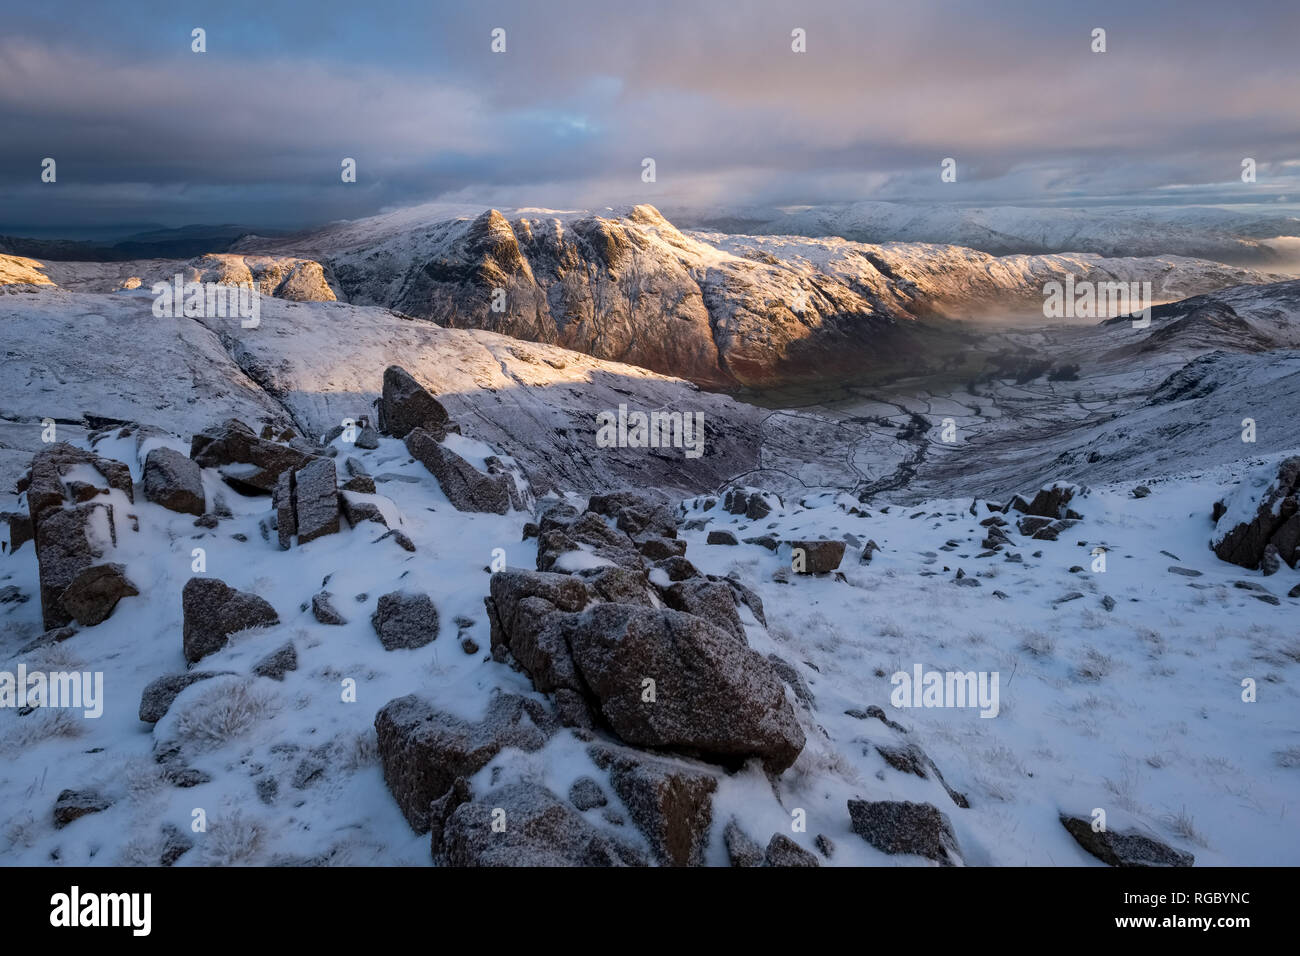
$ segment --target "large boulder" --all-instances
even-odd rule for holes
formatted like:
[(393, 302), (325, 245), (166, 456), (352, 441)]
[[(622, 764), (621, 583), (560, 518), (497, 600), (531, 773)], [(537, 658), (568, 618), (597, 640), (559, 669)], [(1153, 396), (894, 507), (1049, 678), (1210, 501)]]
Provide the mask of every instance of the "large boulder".
[(340, 527), (336, 469), (333, 461), (328, 458), (317, 458), (293, 473), (293, 495), (298, 541), (300, 545), (327, 534), (337, 533)]
[(316, 456), (302, 449), (256, 435), (248, 426), (234, 418), (192, 436), (190, 456), (199, 466), (217, 468), (227, 482), (238, 490), (266, 494), (273, 493), (283, 472), (300, 469)]
[(439, 615), (431, 598), (427, 594), (398, 591), (381, 596), (370, 620), (385, 650), (408, 649), (425, 646), (437, 638), (439, 631)]
[(1107, 830), (1095, 831), (1090, 818), (1060, 814), (1061, 823), (1083, 849), (1112, 867), (1184, 867), (1193, 865), (1195, 859), (1192, 854), (1177, 850), (1135, 829), (1120, 831)]
[(519, 497), (513, 476), (506, 473), (488, 474), (480, 471), (458, 454), (445, 446), (431, 433), (418, 426), (406, 434), (406, 446), (411, 455), (423, 464), (434, 476), (453, 507), (461, 511), (506, 514)]
[(932, 805), (909, 802), (849, 800), (848, 807), (853, 831), (873, 846), (887, 854), (916, 854), (944, 865), (951, 865), (959, 858), (956, 838), (948, 817)]
[(636, 746), (679, 749), (721, 762), (737, 762), (749, 757), (760, 757), (768, 770), (777, 774), (794, 763), (806, 740), (780, 680), (766, 660), (712, 623), (680, 611), (615, 604), (598, 604), (581, 613), (568, 634), (573, 660), (602, 717), (623, 740)]
[(259, 596), (231, 588), (219, 579), (194, 577), (186, 582), (182, 594), (184, 654), (188, 662), (194, 663), (224, 647), (231, 635), (249, 628), (274, 626), (280, 622), (272, 606)]
[(481, 799), (460, 804), (448, 818), (440, 841), (445, 862), (450, 866), (475, 867), (571, 867), (643, 865), (644, 861), (636, 850), (591, 825), (577, 812), (554, 794), (537, 784), (522, 782), (497, 789)]
[(1210, 544), (1219, 559), (1251, 569), (1258, 569), (1262, 566), (1268, 545), (1274, 545), (1279, 557), (1295, 568), (1300, 560), (1300, 456), (1288, 458), (1276, 465), (1267, 465), (1255, 469), (1246, 476), (1228, 499), (1215, 507), (1216, 525)]
[(201, 469), (196, 462), (171, 448), (159, 447), (151, 450), (146, 457), (143, 474), (143, 490), (146, 499), (172, 511), (197, 515), (204, 514), (206, 502)]
[(450, 418), (444, 406), (405, 370), (396, 365), (387, 367), (383, 374), (382, 394), (378, 404), (378, 425), (380, 431), (398, 438), (404, 438), (414, 429), (423, 429), (437, 441), (445, 437)]
[(791, 549), (791, 564), (793, 569), (799, 573), (814, 574), (830, 573), (838, 568), (845, 552), (846, 542), (842, 540), (794, 540), (788, 542)]
[(498, 694), (490, 700), (484, 721), (474, 724), (435, 709), (429, 702), (412, 694), (389, 702), (377, 714), (375, 720), (380, 761), (387, 785), (404, 816), (416, 832), (425, 833), (431, 828), (430, 804), (448, 792), (458, 778), (469, 778), (507, 746), (530, 752), (540, 749), (555, 730), (554, 721), (539, 702), (511, 694)]

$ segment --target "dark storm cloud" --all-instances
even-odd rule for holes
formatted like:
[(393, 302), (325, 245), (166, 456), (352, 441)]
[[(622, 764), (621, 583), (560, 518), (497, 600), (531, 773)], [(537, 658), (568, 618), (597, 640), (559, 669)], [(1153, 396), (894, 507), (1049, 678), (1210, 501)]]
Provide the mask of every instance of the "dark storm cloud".
[[(1156, 201), (1169, 197), (1242, 202), (1300, 193), (1300, 84), (1294, 66), (1300, 7), (1284, 2), (1101, 4), (924, 1), (893, 3), (664, 2), (250, 3), (54, 3), (8, 14), (0, 49), (0, 231), (38, 224), (53, 229), (110, 222), (236, 222), (289, 227), (431, 198), (513, 205), (581, 206), (643, 199), (672, 205), (882, 199), (964, 202)], [(1259, 184), (1240, 184), (1240, 161), (1246, 155), (1259, 161)], [(939, 160), (951, 156), (959, 163), (957, 184), (939, 182)], [(341, 158), (358, 160), (358, 184), (339, 182)], [(58, 160), (58, 184), (39, 182), (40, 160)], [(641, 183), (641, 159), (655, 157), (659, 182)], [(208, 53), (190, 53), (192, 28), (206, 29)], [(791, 53), (790, 30), (806, 29), (808, 53)], [(506, 54), (489, 52), (492, 28), (507, 30)], [(1107, 53), (1089, 51), (1091, 30), (1107, 29)]]

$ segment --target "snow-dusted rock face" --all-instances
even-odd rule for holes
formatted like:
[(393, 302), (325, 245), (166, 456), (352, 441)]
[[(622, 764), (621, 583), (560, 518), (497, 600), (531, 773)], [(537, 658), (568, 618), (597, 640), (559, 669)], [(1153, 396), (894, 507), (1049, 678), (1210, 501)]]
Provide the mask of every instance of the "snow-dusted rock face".
[[(1279, 561), (1285, 561), (1288, 566), (1295, 567), (1300, 555), (1300, 457), (1289, 457), (1280, 462), (1266, 464), (1250, 471), (1235, 491), (1223, 502), (1217, 503), (1214, 513), (1216, 524), (1210, 543), (1216, 554), (1223, 560), (1251, 569), (1264, 567), (1268, 574), (1276, 573)], [(1269, 567), (1269, 548), (1275, 556)]]
[(758, 386), (827, 381), (898, 368), (959, 347), (961, 337), (950, 329), (917, 323), (919, 317), (971, 318), (1042, 315), (1045, 283), (1074, 279), (1092, 282), (1149, 282), (1156, 302), (1244, 283), (1283, 278), (1215, 263), (1177, 257), (1104, 259), (1094, 254), (1001, 257), (957, 246), (895, 243), (869, 245), (841, 240), (682, 233), (650, 205), (639, 205), (620, 213), (535, 216), (489, 210), (471, 218), (420, 222), (411, 211), (331, 227), (286, 241), (245, 240), (240, 250), (319, 258), (350, 302), (382, 306), (451, 327), (486, 329), (684, 377), (709, 386)]
[(28, 258), (9, 255), (0, 255), (0, 286), (13, 285), (51, 285), (52, 281), (43, 272), (44, 267), (41, 262)]

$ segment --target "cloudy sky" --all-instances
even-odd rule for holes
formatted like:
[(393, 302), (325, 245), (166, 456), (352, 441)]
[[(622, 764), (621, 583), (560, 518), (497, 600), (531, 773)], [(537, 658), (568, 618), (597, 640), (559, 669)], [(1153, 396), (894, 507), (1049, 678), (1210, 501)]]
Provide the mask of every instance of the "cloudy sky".
[[(647, 200), (666, 207), (794, 204), (871, 199), (925, 202), (1089, 205), (1102, 203), (1273, 202), (1300, 198), (1300, 4), (1293, 0), (1103, 0), (1086, 3), (1049, 0), (798, 0), (426, 0), (401, 4), (384, 0), (225, 0), (220, 4), (167, 0), (45, 0), (5, 11), (0, 46), (0, 233), (86, 235), (96, 228), (207, 223), (293, 228), (427, 200), (574, 209)], [(358, 182), (340, 182), (342, 158), (357, 160)], [(1258, 182), (1240, 182), (1242, 158), (1257, 160)], [(940, 182), (940, 161), (957, 160), (957, 183)], [(44, 157), (57, 161), (57, 183), (39, 181)], [(207, 53), (191, 52), (191, 30), (205, 29)], [(807, 53), (791, 52), (792, 29), (806, 30)], [(490, 51), (492, 29), (506, 30), (506, 53)], [(1090, 51), (1094, 28), (1106, 29), (1106, 53)], [(640, 179), (645, 156), (656, 160), (656, 183)]]

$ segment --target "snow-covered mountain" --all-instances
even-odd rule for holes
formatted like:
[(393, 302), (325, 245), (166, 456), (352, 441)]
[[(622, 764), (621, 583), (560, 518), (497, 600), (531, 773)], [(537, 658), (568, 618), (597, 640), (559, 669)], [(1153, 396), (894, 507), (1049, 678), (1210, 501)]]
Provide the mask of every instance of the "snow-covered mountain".
[(650, 205), (619, 212), (520, 213), (513, 219), (494, 209), (472, 217), (428, 221), (409, 210), (274, 241), (246, 239), (234, 251), (318, 259), (343, 298), (353, 303), (382, 306), (451, 327), (486, 329), (685, 377), (703, 385), (759, 387), (840, 379), (902, 368), (964, 348), (961, 331), (917, 320), (938, 317), (960, 319), (1042, 315), (1045, 284), (1072, 276), (1087, 283), (1149, 281), (1156, 302), (1241, 284), (1273, 281), (1284, 277), (1178, 256), (1106, 259), (1092, 254), (1001, 257), (956, 246), (896, 243), (869, 245), (838, 239), (733, 236), (681, 232)]
[(899, 241), (959, 245), (998, 255), (1086, 252), (1105, 256), (1177, 256), (1199, 258), (1294, 274), (1300, 273), (1300, 214), (1294, 206), (1267, 207), (1161, 206), (1043, 207), (932, 205), (867, 201), (788, 208), (733, 207), (668, 211), (683, 227), (753, 235), (788, 235), (843, 238), (866, 243)]

